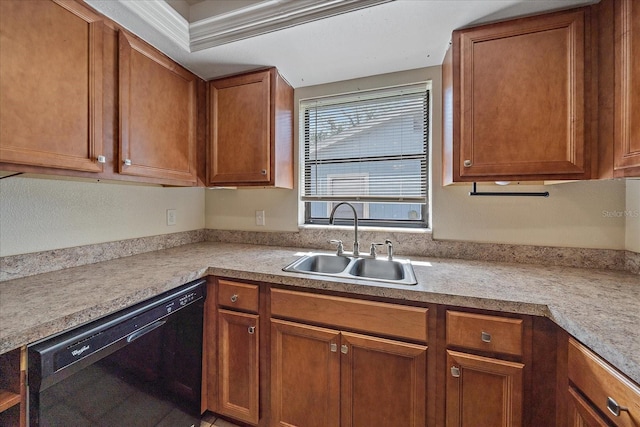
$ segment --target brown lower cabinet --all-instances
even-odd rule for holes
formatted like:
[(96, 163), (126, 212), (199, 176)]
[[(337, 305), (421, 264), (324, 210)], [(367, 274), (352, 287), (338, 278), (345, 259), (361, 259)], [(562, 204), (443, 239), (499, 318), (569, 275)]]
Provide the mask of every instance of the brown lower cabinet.
[(572, 387), (568, 388), (568, 427), (607, 427), (610, 425), (582, 396), (579, 391)]
[(22, 347), (0, 355), (0, 426), (15, 427), (21, 426), (26, 426), (26, 347)]
[(447, 350), (447, 364), (450, 368), (446, 383), (446, 416), (447, 426), (521, 426), (523, 418), (523, 378), (524, 364)]
[(419, 345), (280, 320), (272, 319), (272, 426), (351, 426), (396, 425), (416, 427), (425, 425), (427, 346)]
[(567, 351), (562, 353), (562, 357), (566, 358), (566, 373), (561, 373), (569, 379), (566, 385), (567, 418), (569, 427), (588, 426), (600, 426), (637, 427), (640, 423), (640, 386), (632, 382), (601, 358), (572, 337), (568, 337), (565, 343)]
[(259, 367), (258, 363), (259, 351), (259, 338), (257, 333), (259, 316), (254, 314), (240, 313), (222, 309), (218, 309), (218, 316), (219, 333), (218, 338), (218, 347), (219, 357), (218, 361), (219, 377), (219, 399), (218, 412), (245, 422), (257, 424), (259, 416), (258, 386), (259, 382)]
[(209, 277), (205, 314), (203, 369), (203, 388), (202, 411), (209, 410), (234, 420), (257, 426), (261, 420), (260, 390), (262, 369), (260, 364), (266, 353), (261, 348), (263, 332), (260, 324), (259, 285)]
[(241, 425), (267, 427), (352, 427), (377, 425), (411, 427), (520, 427), (637, 426), (640, 418), (640, 387), (565, 332), (548, 318), (432, 304), (410, 305), (389, 300), (377, 301), (356, 297), (294, 290), (270, 285), (215, 278), (210, 278), (206, 309), (203, 411), (209, 410)]

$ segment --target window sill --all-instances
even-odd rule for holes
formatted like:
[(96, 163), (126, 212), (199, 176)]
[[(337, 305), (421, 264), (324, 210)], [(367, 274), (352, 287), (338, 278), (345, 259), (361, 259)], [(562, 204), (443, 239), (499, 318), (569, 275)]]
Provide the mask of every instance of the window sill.
[[(416, 228), (394, 227), (383, 227), (365, 226), (359, 225), (358, 227), (359, 231), (381, 232), (392, 233), (421, 234), (421, 235), (433, 233), (431, 228)], [(319, 230), (317, 231), (336, 230), (353, 229), (353, 225), (327, 225), (305, 224), (297, 226), (300, 231), (308, 231)]]

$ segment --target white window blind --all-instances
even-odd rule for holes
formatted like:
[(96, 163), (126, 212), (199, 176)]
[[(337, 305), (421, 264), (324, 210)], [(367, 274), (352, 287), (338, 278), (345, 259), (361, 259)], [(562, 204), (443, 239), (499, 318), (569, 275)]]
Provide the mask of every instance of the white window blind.
[(429, 91), (426, 83), (301, 101), (300, 110), (300, 126), (303, 143), (303, 185), (301, 197), (303, 201), (311, 202), (326, 201), (351, 201), (381, 203), (400, 203), (425, 204), (427, 200), (428, 166), (428, 125)]

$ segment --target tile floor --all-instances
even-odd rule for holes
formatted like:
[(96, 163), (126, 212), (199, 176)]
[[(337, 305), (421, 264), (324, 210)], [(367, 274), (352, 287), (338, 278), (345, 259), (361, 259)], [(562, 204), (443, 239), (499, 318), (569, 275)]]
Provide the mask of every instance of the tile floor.
[(217, 418), (214, 414), (208, 412), (203, 415), (200, 427), (238, 427), (237, 425), (221, 419)]

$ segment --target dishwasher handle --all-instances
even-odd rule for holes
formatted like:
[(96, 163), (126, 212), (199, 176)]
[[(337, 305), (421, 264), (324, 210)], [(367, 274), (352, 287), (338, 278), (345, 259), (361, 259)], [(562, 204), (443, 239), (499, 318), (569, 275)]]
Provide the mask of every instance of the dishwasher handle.
[(126, 339), (127, 343), (130, 343), (145, 335), (162, 326), (166, 323), (166, 320), (160, 320), (144, 327), (143, 328), (132, 333)]

